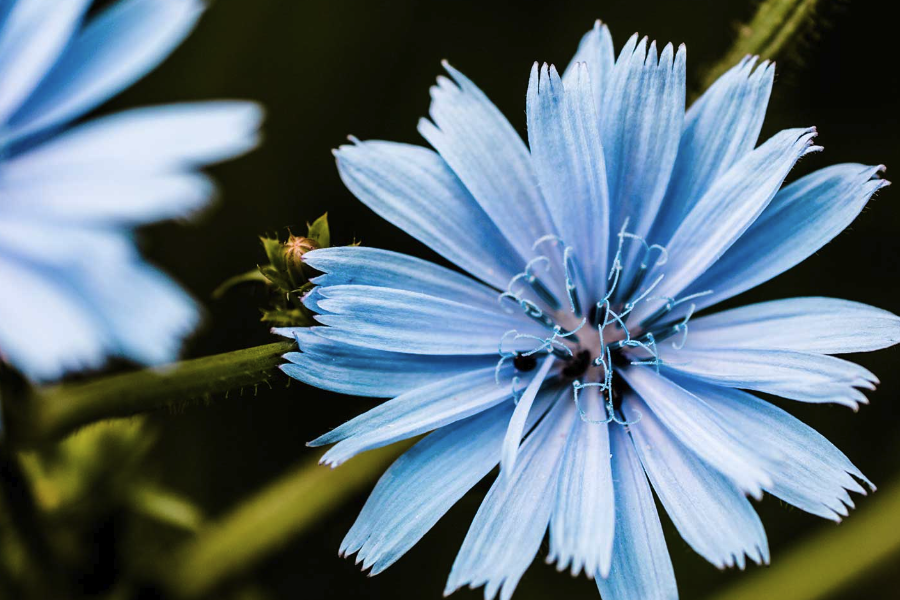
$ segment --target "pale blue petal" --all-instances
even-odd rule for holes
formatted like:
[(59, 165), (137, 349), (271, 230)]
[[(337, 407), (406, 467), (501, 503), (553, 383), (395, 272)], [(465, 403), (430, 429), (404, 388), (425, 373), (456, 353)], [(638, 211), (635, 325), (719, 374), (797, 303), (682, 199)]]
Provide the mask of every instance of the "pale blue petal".
[(639, 423), (629, 428), (642, 464), (661, 502), (684, 540), (699, 554), (719, 568), (737, 566), (743, 570), (746, 556), (759, 564), (768, 563), (769, 557), (768, 545), (762, 523), (748, 500), (735, 484), (702, 461), (665, 426), (659, 421), (660, 413), (651, 409), (635, 395), (623, 401), (623, 412), (629, 420), (640, 419)]
[[(626, 43), (617, 60), (604, 98), (600, 130), (609, 188), (611, 224), (616, 231), (629, 219), (629, 231), (640, 236), (647, 235), (661, 203), (672, 172), (684, 119), (686, 49), (682, 44), (676, 53), (671, 44), (667, 44), (658, 58), (655, 41), (648, 48), (646, 37), (638, 43), (636, 34)], [(625, 275), (628, 279), (636, 270), (628, 268), (640, 249), (636, 244), (628, 247), (624, 263), (626, 267)], [(622, 282), (624, 288), (629, 287), (627, 279)]]
[[(357, 561), (373, 575), (380, 573), (403, 555), (470, 489), (496, 466), (499, 460), (502, 442), (513, 407), (511, 403), (506, 403), (474, 416), (437, 430), (401, 456), (382, 476), (356, 521), (341, 544), (341, 555), (347, 555), (358, 552)], [(543, 390), (529, 413), (526, 433), (544, 415), (560, 390)]]
[(754, 304), (690, 320), (688, 336), (690, 347), (698, 349), (733, 348), (775, 349), (827, 354), (837, 354), (872, 351), (892, 346), (900, 342), (900, 318), (890, 312), (853, 301), (821, 297), (800, 297)]
[(671, 349), (665, 344), (660, 346), (660, 355), (666, 364), (666, 368), (707, 382), (730, 387), (754, 390), (804, 402), (842, 404), (857, 410), (860, 403), (867, 403), (866, 397), (858, 388), (873, 389), (878, 380), (871, 372), (851, 362), (830, 356), (795, 351), (746, 349), (730, 348), (726, 349), (694, 350), (689, 345), (680, 350)]
[(56, 61), (72, 35), (81, 22), (82, 17), (90, 4), (90, 0), (69, 0), (63, 3), (56, 0), (19, 0), (5, 2), (10, 5), (8, 17), (0, 24), (0, 81), (4, 82), (0, 88), (0, 123), (4, 122), (29, 95)]
[[(23, 283), (15, 287), (17, 294), (7, 294), (4, 323), (16, 325), (4, 334), (3, 349), (24, 372), (35, 379), (56, 378), (69, 370), (101, 367), (106, 355), (114, 355), (148, 364), (158, 364), (176, 359), (182, 338), (195, 327), (199, 319), (198, 309), (192, 299), (161, 272), (132, 258), (128, 252), (103, 251), (108, 242), (90, 233), (73, 231), (67, 241), (72, 245), (53, 261), (29, 248), (20, 247), (25, 253), (13, 253), (0, 247), (0, 253), (15, 258), (22, 266), (16, 270), (10, 260), (3, 268)], [(68, 260), (79, 252), (89, 260), (82, 264)], [(22, 329), (21, 322), (30, 325)], [(59, 308), (64, 301), (66, 310)]]
[(9, 257), (0, 248), (0, 288), (6, 291), (0, 295), (0, 356), (14, 364), (30, 378), (40, 380), (57, 378), (70, 370), (96, 368), (103, 364), (109, 341), (103, 328), (93, 313), (80, 302), (72, 300), (78, 296), (66, 280), (55, 276), (53, 271), (30, 267), (18, 257)]
[(204, 207), (216, 189), (208, 177), (198, 173), (188, 173), (153, 175), (127, 175), (112, 171), (102, 178), (90, 179), (68, 178), (60, 175), (51, 178), (36, 177), (26, 182), (11, 182), (0, 176), (0, 195), (4, 200), (3, 210), (8, 214), (17, 214), (59, 223), (81, 223), (89, 226), (134, 225), (169, 218), (189, 216)]
[(286, 374), (305, 383), (327, 390), (351, 395), (383, 398), (392, 397), (439, 380), (464, 373), (489, 367), (494, 368), (497, 361), (496, 357), (448, 356), (433, 356), (388, 352), (333, 342), (318, 335), (319, 327), (275, 331), (295, 338), (301, 351), (287, 353), (283, 357), (291, 363), (279, 366)]
[(460, 303), (474, 305), (495, 311), (499, 306), (497, 291), (456, 272), (430, 262), (395, 252), (362, 246), (347, 246), (315, 250), (304, 255), (304, 263), (325, 274), (312, 280), (316, 285), (324, 287), (336, 285), (364, 285), (405, 290), (438, 297)]
[(740, 159), (755, 147), (763, 122), (774, 78), (774, 65), (765, 60), (754, 70), (757, 58), (748, 56), (737, 65), (720, 77), (687, 111), (677, 157), (668, 189), (650, 239), (655, 243), (665, 244), (679, 224), (716, 180)]
[(597, 19), (592, 29), (582, 37), (577, 50), (562, 77), (564, 85), (568, 85), (576, 70), (576, 66), (581, 63), (586, 63), (590, 75), (590, 79), (595, 108), (598, 115), (602, 113), (605, 93), (610, 81), (615, 62), (615, 56), (612, 38), (607, 26)]
[[(320, 289), (320, 294), (325, 298), (317, 303), (328, 314), (320, 314), (315, 319), (330, 327), (321, 329), (319, 334), (330, 339), (382, 350), (418, 354), (466, 355), (491, 354), (496, 356), (501, 338), (510, 330), (546, 336), (546, 330), (520, 313), (508, 314), (499, 309), (492, 311), (414, 292), (366, 286), (342, 285)], [(523, 339), (517, 342), (512, 339), (506, 346), (511, 350), (532, 349), (534, 341)]]
[[(743, 490), (760, 498), (764, 487), (771, 484), (771, 479), (752, 450), (744, 447), (722, 427), (710, 413), (709, 407), (699, 398), (683, 389), (667, 378), (656, 373), (652, 368), (639, 366), (619, 370), (626, 381), (654, 412), (656, 418), (678, 439), (697, 455), (732, 480)], [(644, 427), (644, 417), (632, 427), (632, 431)], [(632, 415), (629, 420), (639, 417)]]
[[(667, 246), (668, 260), (663, 267), (657, 267), (666, 274), (662, 282), (654, 291), (654, 296), (663, 298), (676, 296), (713, 265), (751, 225), (769, 204), (794, 164), (803, 156), (821, 148), (812, 145), (815, 129), (788, 129), (777, 134), (737, 162), (711, 186), (677, 228)], [(644, 302), (634, 311), (632, 318), (638, 321), (652, 314), (664, 301)]]
[(19, 137), (64, 124), (92, 109), (129, 86), (158, 65), (180, 44), (193, 28), (203, 9), (203, 3), (198, 0), (121, 0), (96, 17), (74, 37), (62, 56), (23, 106), (7, 122), (10, 135)]
[[(582, 264), (605, 265), (609, 240), (609, 201), (603, 154), (587, 65), (576, 66), (564, 89), (555, 67), (545, 65), (539, 70), (536, 62), (532, 69), (527, 95), (528, 135), (536, 174), (558, 233), (564, 244), (573, 248), (576, 259)], [(584, 280), (578, 288), (588, 290), (588, 297), (580, 299), (586, 304), (593, 304), (605, 294), (605, 273), (595, 268), (582, 270), (575, 275)]]
[(767, 470), (772, 474), (774, 485), (765, 490), (795, 506), (813, 514), (839, 522), (853, 504), (847, 491), (865, 494), (865, 490), (853, 477), (865, 482), (872, 491), (874, 486), (845, 455), (820, 434), (779, 408), (748, 393), (685, 379), (678, 382), (704, 400), (713, 409), (721, 415), (731, 432), (767, 459)]
[(603, 600), (677, 600), (678, 592), (671, 560), (667, 548), (655, 502), (645, 474), (631, 440), (623, 427), (616, 425), (609, 427), (614, 492), (617, 507), (614, 541), (610, 573), (608, 578), (594, 577)]
[[(559, 571), (569, 568), (572, 575), (576, 576), (583, 570), (588, 577), (605, 577), (609, 576), (614, 541), (615, 513), (614, 487), (610, 459), (610, 444), (608, 426), (604, 424), (591, 424), (579, 418), (573, 424), (559, 471), (559, 481), (555, 504), (550, 524), (550, 549), (547, 562), (555, 562)], [(595, 386), (584, 389), (589, 407), (597, 402)], [(620, 506), (619, 510), (636, 510), (635, 506)]]
[(557, 358), (551, 354), (544, 358), (539, 368), (535, 370), (533, 375), (516, 402), (516, 407), (509, 422), (502, 449), (501, 460), (501, 476), (507, 477), (514, 473), (515, 464), (519, 449), (519, 444), (524, 434), (525, 428), (529, 413), (550, 369)]
[(138, 108), (95, 119), (60, 134), (31, 150), (4, 161), (3, 178), (8, 181), (27, 181), (46, 176), (47, 171), (68, 179), (79, 177), (89, 180), (100, 179), (109, 175), (112, 168), (120, 175), (144, 176), (169, 171), (180, 171), (229, 159), (251, 150), (259, 141), (258, 131), (263, 115), (262, 109), (254, 103), (237, 101), (209, 101)]
[(443, 65), (454, 80), (439, 76), (437, 85), (431, 88), (432, 102), (429, 113), (433, 123), (423, 119), (419, 123), (419, 132), (438, 151), (514, 248), (523, 256), (532, 256), (531, 246), (542, 236), (554, 233), (553, 223), (539, 189), (528, 150), (515, 130), (501, 113), (477, 86), (445, 61)]
[(525, 262), (504, 237), (443, 159), (433, 151), (417, 146), (377, 141), (344, 145), (336, 152), (337, 164), (341, 178), (350, 191), (377, 214), (433, 249), (452, 263), (497, 288), (505, 289), (510, 279), (524, 267)]
[(310, 442), (309, 446), (319, 446), (337, 443), (321, 459), (321, 463), (337, 466), (359, 453), (434, 430), (491, 408), (512, 398), (512, 388), (508, 385), (497, 385), (493, 366), (485, 369), (434, 381), (420, 388), (414, 389), (380, 405)]
[(576, 414), (573, 402), (558, 401), (522, 445), (514, 472), (507, 476), (497, 478), (477, 512), (455, 561), (445, 588), (445, 596), (465, 585), (472, 587), (485, 586), (484, 593), (486, 600), (492, 600), (499, 591), (501, 600), (509, 600), (522, 575), (533, 560), (543, 540), (555, 501), (559, 466), (566, 440)]
[(178, 357), (183, 339), (200, 323), (199, 309), (192, 297), (164, 273), (149, 265), (138, 261), (129, 261), (110, 271), (91, 269), (84, 277), (80, 286), (92, 296), (95, 309), (99, 312), (117, 343), (109, 352), (144, 364), (155, 365), (173, 361)]
[(816, 171), (787, 186), (776, 195), (766, 210), (718, 261), (696, 282), (685, 293), (712, 289), (713, 294), (697, 299), (698, 307), (709, 306), (752, 288), (778, 275), (805, 260), (851, 224), (875, 192), (890, 183), (877, 177), (884, 168), (880, 166), (873, 167), (856, 164), (839, 164)]
[(77, 274), (85, 270), (101, 270), (114, 268), (126, 261), (135, 259), (137, 254), (128, 232), (102, 228), (74, 227), (64, 222), (55, 222), (30, 216), (0, 213), (0, 250), (8, 255), (15, 255), (25, 260), (49, 266)]

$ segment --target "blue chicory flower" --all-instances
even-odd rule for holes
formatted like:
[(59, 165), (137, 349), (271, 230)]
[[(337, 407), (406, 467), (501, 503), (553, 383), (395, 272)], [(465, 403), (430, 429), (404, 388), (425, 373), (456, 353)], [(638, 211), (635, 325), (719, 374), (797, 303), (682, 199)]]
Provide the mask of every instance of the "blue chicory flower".
[(839, 522), (853, 504), (848, 492), (865, 493), (873, 485), (835, 446), (783, 410), (749, 392), (756, 391), (808, 403), (840, 403), (856, 409), (878, 381), (872, 373), (833, 354), (877, 350), (900, 341), (900, 319), (885, 311), (850, 301), (819, 297), (787, 298), (693, 318), (695, 313), (756, 286), (801, 262), (849, 225), (883, 181), (878, 167), (847, 163), (819, 170), (782, 188), (783, 180), (799, 158), (817, 150), (814, 128), (787, 129), (756, 146), (772, 84), (774, 65), (749, 56), (723, 76), (685, 112), (685, 49), (631, 37), (615, 60), (608, 28), (599, 24), (586, 35), (562, 77), (553, 66), (533, 66), (526, 99), (529, 151), (503, 116), (473, 83), (450, 66), (432, 90), (431, 120), (420, 120), (419, 131), (435, 149), (381, 141), (355, 142), (335, 152), (344, 184), (367, 206), (482, 282), (410, 256), (364, 247), (328, 248), (305, 254), (306, 263), (324, 273), (305, 300), (322, 326), (275, 331), (296, 337), (301, 352), (287, 354), (286, 374), (329, 391), (391, 399), (313, 441), (311, 446), (334, 444), (322, 461), (335, 466), (361, 452), (432, 431), (387, 470), (340, 547), (373, 573), (381, 572), (414, 545), (456, 501), (499, 464), (501, 470), (476, 515), (450, 574), (446, 590), (485, 585), (485, 598), (509, 598), (549, 529), (550, 557), (559, 569), (594, 577), (605, 600), (677, 598), (677, 588), (650, 485), (688, 545), (719, 568), (769, 562), (766, 533), (749, 499), (768, 493), (813, 514)]
[(213, 183), (196, 168), (241, 154), (256, 145), (261, 112), (256, 105), (244, 102), (203, 102), (131, 110), (73, 125), (75, 121), (133, 83), (164, 60), (192, 30), (204, 7), (200, 0), (123, 0), (90, 17), (91, 0), (11, 0), (0, 3), (0, 356), (34, 379), (57, 378), (69, 370), (99, 367), (111, 354), (148, 364), (174, 359), (184, 336), (199, 322), (195, 302), (162, 272), (144, 262), (134, 246), (133, 229), (145, 223), (188, 215), (204, 206), (213, 194)]

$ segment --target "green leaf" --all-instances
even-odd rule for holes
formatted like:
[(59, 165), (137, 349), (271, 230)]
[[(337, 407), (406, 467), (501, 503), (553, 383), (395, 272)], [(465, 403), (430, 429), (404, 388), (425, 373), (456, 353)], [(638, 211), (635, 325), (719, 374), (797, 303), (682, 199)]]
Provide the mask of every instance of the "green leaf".
[(283, 271), (280, 271), (271, 265), (262, 265), (257, 268), (260, 274), (274, 286), (283, 290), (290, 290), (293, 286)]
[(281, 241), (276, 238), (260, 237), (263, 247), (271, 266), (277, 271), (284, 272), (286, 268), (284, 257), (283, 244)]
[(325, 248), (330, 247), (330, 231), (328, 221), (328, 214), (327, 212), (315, 220), (312, 224), (308, 224), (308, 232), (307, 237), (314, 240), (320, 248)]

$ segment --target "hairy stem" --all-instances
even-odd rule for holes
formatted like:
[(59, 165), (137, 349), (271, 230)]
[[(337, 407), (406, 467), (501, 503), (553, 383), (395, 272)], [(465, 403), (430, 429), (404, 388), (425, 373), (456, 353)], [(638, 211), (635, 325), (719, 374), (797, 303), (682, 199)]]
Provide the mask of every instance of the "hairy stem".
[(207, 399), (214, 395), (262, 385), (271, 387), (270, 381), (282, 360), (281, 356), (295, 347), (293, 342), (280, 342), (176, 363), (170, 366), (105, 377), (82, 383), (65, 384), (39, 389), (31, 397), (9, 409), (7, 433), (15, 444), (29, 446), (56, 440), (87, 424), (104, 419), (127, 417), (198, 399)]
[(785, 49), (795, 36), (801, 33), (804, 25), (811, 22), (811, 17), (817, 4), (817, 0), (764, 0), (750, 22), (739, 27), (736, 40), (728, 52), (716, 63), (704, 73), (701, 89), (705, 89), (726, 71), (736, 64), (747, 54), (758, 55), (765, 59), (774, 59)]
[(880, 493), (838, 528), (827, 526), (789, 549), (768, 568), (747, 576), (735, 585), (712, 597), (708, 600), (756, 600), (764, 598), (789, 598), (793, 600), (818, 600), (830, 597), (862, 578), (878, 567), (887, 565), (891, 558), (900, 555), (900, 484), (894, 484), (890, 489)]

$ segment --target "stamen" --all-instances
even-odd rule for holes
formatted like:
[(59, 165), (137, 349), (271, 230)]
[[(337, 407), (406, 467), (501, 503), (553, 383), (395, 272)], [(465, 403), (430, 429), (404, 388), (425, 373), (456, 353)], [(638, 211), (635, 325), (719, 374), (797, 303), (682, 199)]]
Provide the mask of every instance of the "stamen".
[(645, 300), (649, 301), (654, 300), (666, 300), (666, 304), (641, 322), (641, 327), (646, 328), (650, 326), (655, 322), (667, 314), (677, 306), (683, 303), (694, 299), (712, 294), (714, 290), (708, 290), (691, 294), (676, 300), (675, 298), (664, 296), (649, 297)]
[[(667, 249), (663, 246), (658, 244), (649, 245), (643, 237), (627, 231), (629, 220), (626, 218), (622, 228), (618, 234), (619, 240), (617, 255), (617, 260), (620, 264), (621, 270), (621, 251), (624, 244), (624, 240), (627, 239), (639, 242), (644, 247), (644, 254), (641, 260), (637, 273), (632, 279), (626, 293), (618, 295), (622, 301), (632, 305), (636, 304), (640, 300), (635, 300), (629, 301), (641, 287), (646, 276), (649, 272), (651, 267), (657, 267), (666, 264), (668, 257)], [(659, 255), (655, 263), (651, 265), (649, 259), (655, 250)]]
[(564, 251), (564, 260), (566, 283), (566, 288), (568, 296), (570, 302), (571, 312), (577, 316), (581, 316), (582, 311), (577, 289), (576, 281), (580, 275), (577, 269), (577, 264), (574, 258), (574, 252), (572, 248), (567, 246)]
[(597, 420), (589, 418), (586, 412), (581, 406), (579, 396), (579, 391), (588, 387), (593, 387), (604, 388), (600, 391), (605, 391), (604, 385), (600, 383), (586, 383), (582, 384), (580, 381), (577, 380), (573, 381), (573, 388), (574, 402), (579, 413), (580, 419), (586, 423), (595, 425), (606, 424), (612, 421), (612, 417), (607, 410), (607, 418)]
[(532, 271), (535, 264), (543, 262), (546, 266), (545, 273), (550, 271), (550, 261), (548, 257), (541, 255), (528, 262), (524, 270), (525, 280), (531, 287), (539, 298), (545, 302), (549, 306), (551, 310), (556, 311), (560, 309), (560, 302), (540, 280)]

